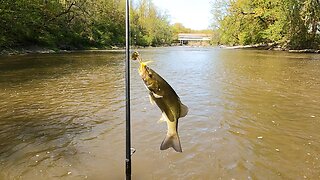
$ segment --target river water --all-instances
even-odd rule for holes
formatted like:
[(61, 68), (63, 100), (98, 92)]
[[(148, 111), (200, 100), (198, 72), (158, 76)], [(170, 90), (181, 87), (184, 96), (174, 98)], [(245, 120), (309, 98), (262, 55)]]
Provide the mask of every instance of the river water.
[[(157, 123), (161, 115), (159, 108), (150, 104), (146, 90), (137, 72), (138, 62), (131, 62), (131, 70), (132, 146), (137, 150), (132, 159), (132, 179), (320, 179), (320, 54), (295, 54), (283, 52), (247, 50), (231, 50), (212, 48), (171, 47), (143, 49), (139, 51), (144, 60), (152, 60), (149, 66), (163, 76), (176, 91), (183, 103), (189, 107), (189, 114), (179, 120), (179, 133), (184, 153), (177, 153), (170, 149), (160, 152), (159, 147), (166, 133), (166, 123)], [(0, 179), (117, 179), (124, 179), (125, 149), (124, 52), (78, 52), (61, 54), (44, 54), (4, 57), (0, 59)]]

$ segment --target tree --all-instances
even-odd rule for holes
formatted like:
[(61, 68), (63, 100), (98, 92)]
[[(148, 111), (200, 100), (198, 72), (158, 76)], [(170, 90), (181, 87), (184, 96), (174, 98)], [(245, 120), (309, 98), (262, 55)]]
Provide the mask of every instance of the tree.
[[(220, 3), (224, 0), (219, 0), (218, 3), (213, 3), (213, 14), (216, 18), (215, 22), (219, 24), (216, 26), (220, 41), (224, 44), (235, 45), (241, 45), (263, 43), (277, 43), (292, 49), (309, 48), (319, 48), (319, 33), (320, 11), (319, 0), (285, 0), (281, 1), (271, 0), (237, 0)], [(221, 11), (217, 8), (222, 5), (225, 10)], [(223, 15), (217, 16), (219, 12), (223, 12)]]
[(152, 2), (151, 0), (141, 0), (137, 7), (133, 7), (131, 15), (131, 28), (133, 39), (135, 45), (144, 46), (156, 46), (166, 44), (171, 44), (172, 38), (172, 29), (169, 23), (167, 15), (160, 12), (157, 8)]
[[(125, 42), (125, 0), (50, 0), (21, 0), (17, 1), (7, 0), (2, 0), (0, 4), (0, 48), (35, 45), (55, 47), (62, 49), (97, 47), (124, 46)], [(153, 46), (171, 43), (172, 37), (172, 29), (169, 23), (167, 15), (159, 11), (154, 5), (151, 0), (141, 0), (137, 8), (132, 8), (131, 12), (132, 24), (131, 34), (135, 36), (137, 45), (148, 46), (153, 45)]]

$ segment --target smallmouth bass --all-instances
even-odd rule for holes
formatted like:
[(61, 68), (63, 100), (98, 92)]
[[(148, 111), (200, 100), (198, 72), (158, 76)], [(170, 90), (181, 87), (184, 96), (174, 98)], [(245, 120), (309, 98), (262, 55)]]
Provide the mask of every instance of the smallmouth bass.
[(145, 85), (149, 92), (150, 103), (155, 103), (161, 109), (162, 115), (159, 121), (165, 121), (167, 124), (167, 132), (166, 136), (162, 142), (159, 150), (165, 150), (171, 147), (177, 152), (182, 152), (181, 144), (178, 133), (178, 119), (187, 115), (188, 111), (188, 107), (182, 104), (179, 97), (174, 90), (162, 77), (140, 60), (137, 54), (134, 53), (132, 56), (134, 60), (139, 59), (140, 64), (139, 70), (139, 74), (141, 77)]

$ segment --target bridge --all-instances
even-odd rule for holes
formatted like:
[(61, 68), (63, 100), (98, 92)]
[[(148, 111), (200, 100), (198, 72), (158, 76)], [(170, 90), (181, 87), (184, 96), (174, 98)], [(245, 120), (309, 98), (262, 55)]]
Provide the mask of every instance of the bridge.
[(178, 36), (178, 40), (179, 40), (181, 44), (187, 44), (189, 41), (196, 42), (210, 41), (211, 40), (211, 36), (210, 34), (194, 33), (179, 33)]

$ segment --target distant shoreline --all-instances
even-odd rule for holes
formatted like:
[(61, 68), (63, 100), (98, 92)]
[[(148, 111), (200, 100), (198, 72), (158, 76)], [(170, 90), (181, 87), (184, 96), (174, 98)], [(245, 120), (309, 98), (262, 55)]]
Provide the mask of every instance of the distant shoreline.
[[(109, 48), (94, 48), (76, 49), (72, 49), (68, 50), (36, 46), (28, 46), (24, 47), (11, 48), (0, 50), (0, 56), (26, 55), (27, 54), (45, 54), (62, 53), (83, 52), (120, 52), (126, 50), (124, 49), (126, 48), (122, 47), (113, 46)], [(265, 50), (280, 51), (285, 51), (291, 53), (313, 53), (320, 54), (320, 50), (314, 49), (302, 49), (296, 50), (288, 49), (272, 44), (257, 44), (255, 45), (231, 46), (219, 45), (221, 46), (202, 46), (205, 47), (218, 47), (224, 49), (228, 49), (232, 50), (239, 49)], [(140, 49), (149, 48), (147, 47), (143, 47), (137, 46), (139, 47), (132, 47), (132, 49)], [(175, 45), (174, 45), (172, 46), (159, 46), (162, 47), (180, 47)], [(185, 46), (180, 46), (183, 47)]]
[(285, 51), (291, 53), (320, 53), (320, 50), (314, 49), (299, 49), (297, 50), (284, 48), (278, 45), (272, 43), (270, 44), (258, 44), (252, 45), (234, 46), (225, 46), (223, 45), (219, 46), (220, 48), (229, 49), (248, 49), (265, 50), (281, 51)]
[(17, 55), (36, 54), (46, 54), (61, 53), (65, 53), (78, 52), (85, 51), (89, 52), (98, 51), (106, 51), (113, 52), (120, 51), (124, 51), (125, 48), (123, 47), (119, 47), (113, 46), (109, 48), (92, 48), (76, 49), (76, 48), (68, 50), (62, 49), (53, 48), (37, 46), (27, 46), (25, 47), (8, 48), (6, 49), (0, 50), (0, 56), (10, 56)]
[[(0, 49), (0, 56), (11, 56), (18, 55), (37, 54), (46, 54), (63, 53), (82, 52), (123, 52), (125, 51), (125, 47), (112, 46), (103, 48), (90, 47), (81, 49), (81, 48), (62, 49), (46, 47), (43, 47), (35, 45), (34, 46), (16, 47), (4, 49)], [(150, 46), (146, 47), (140, 46), (131, 46), (131, 50), (134, 49), (143, 49), (153, 47), (153, 48), (168, 47), (173, 47), (175, 46), (171, 46), (165, 45), (167, 46), (160, 46), (156, 47)]]

